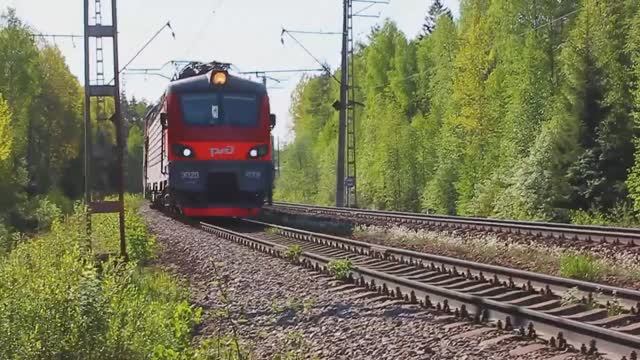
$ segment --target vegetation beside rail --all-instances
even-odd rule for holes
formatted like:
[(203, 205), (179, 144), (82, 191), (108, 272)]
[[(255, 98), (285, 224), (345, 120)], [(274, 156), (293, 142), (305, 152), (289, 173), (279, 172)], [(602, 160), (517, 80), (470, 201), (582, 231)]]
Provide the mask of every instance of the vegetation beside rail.
[(358, 240), (431, 253), (485, 263), (511, 267), (575, 279), (596, 282), (602, 282), (635, 288), (640, 285), (640, 256), (617, 251), (593, 253), (586, 250), (578, 250), (544, 243), (532, 242), (522, 243), (494, 234), (475, 235), (471, 237), (453, 233), (424, 230), (415, 230), (399, 227), (359, 226), (354, 229), (353, 236)]
[[(50, 227), (52, 217), (59, 215), (50, 213), (55, 209), (69, 215), (73, 210), (73, 200), (81, 198), (83, 193), (83, 87), (70, 70), (62, 53), (55, 43), (32, 34), (42, 32), (19, 19), (14, 9), (0, 9), (0, 107), (0, 253), (11, 249), (24, 233), (31, 234)], [(123, 130), (127, 138), (126, 157), (126, 186), (128, 192), (141, 192), (142, 181), (141, 177), (143, 136), (142, 131), (142, 119), (148, 105), (145, 101), (123, 98), (121, 103), (125, 126)], [(91, 113), (95, 155), (92, 162), (94, 174), (117, 174), (114, 148), (115, 132), (111, 121), (98, 121), (99, 116), (109, 116), (113, 110), (113, 102), (108, 99), (103, 114)], [(117, 185), (117, 176), (96, 176), (93, 188), (99, 193), (105, 194), (114, 193)]]
[[(363, 207), (417, 211), (428, 210), (443, 214), (474, 215), (518, 219), (570, 221), (578, 223), (637, 224), (640, 207), (640, 152), (637, 122), (640, 118), (640, 3), (636, 0), (607, 1), (589, 0), (536, 1), (523, 0), (477, 0), (460, 2), (460, 15), (455, 18), (440, 5), (433, 6), (423, 33), (410, 39), (392, 21), (375, 28), (355, 53), (357, 103), (366, 105), (357, 108), (357, 173), (359, 205)], [(327, 205), (334, 203), (338, 116), (331, 105), (338, 96), (338, 86), (329, 74), (305, 78), (294, 93), (291, 109), (296, 139), (281, 154), (281, 175), (276, 186), (277, 200)]]
[[(194, 346), (194, 328), (202, 319), (202, 309), (190, 305), (188, 291), (171, 275), (152, 267), (144, 266), (154, 255), (154, 241), (136, 210), (140, 200), (134, 197), (127, 197), (127, 234), (130, 262), (125, 262), (113, 257), (105, 261), (96, 260), (95, 252), (87, 248), (88, 241), (85, 231), (85, 211), (78, 203), (72, 215), (53, 217), (51, 229), (32, 238), (20, 240), (11, 252), (0, 257), (0, 359), (47, 359), (58, 358), (105, 359), (234, 359), (239, 352), (235, 348), (236, 341), (224, 338), (207, 339)], [(117, 219), (102, 218), (95, 222), (94, 247), (98, 252), (117, 248), (117, 241), (109, 234), (117, 234)]]

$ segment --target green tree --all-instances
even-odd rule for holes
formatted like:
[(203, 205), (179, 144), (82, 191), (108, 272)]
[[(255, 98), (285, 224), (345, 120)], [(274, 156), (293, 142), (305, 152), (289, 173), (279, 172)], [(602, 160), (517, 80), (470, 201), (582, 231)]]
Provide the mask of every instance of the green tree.
[(432, 34), (435, 30), (438, 19), (441, 15), (445, 15), (451, 19), (453, 18), (451, 11), (447, 7), (442, 4), (441, 0), (434, 0), (430, 6), (428, 12), (427, 16), (425, 18), (425, 22), (422, 27), (422, 32), (421, 37), (423, 37)]
[(626, 197), (627, 193), (625, 182), (628, 170), (633, 163), (632, 128), (633, 122), (631, 116), (633, 106), (630, 86), (631, 80), (628, 67), (629, 59), (625, 50), (625, 41), (628, 35), (629, 27), (625, 4), (621, 2), (606, 4), (592, 0), (585, 0), (575, 28), (569, 37), (565, 55), (566, 77), (570, 90), (565, 93), (565, 107), (560, 108), (561, 115), (572, 117), (580, 124), (580, 144), (583, 151), (568, 169), (571, 208), (609, 210)]
[(633, 113), (635, 129), (635, 161), (627, 181), (627, 185), (629, 189), (630, 195), (634, 202), (634, 208), (636, 212), (640, 212), (640, 139), (638, 138), (637, 131), (640, 126), (640, 8), (635, 12), (635, 16), (630, 21), (630, 34), (627, 49), (630, 56), (632, 65), (633, 87), (633, 93), (635, 104), (635, 108)]
[(127, 140), (127, 154), (125, 170), (126, 188), (126, 192), (137, 193), (142, 193), (142, 181), (143, 153), (144, 140), (142, 130), (136, 125), (134, 125), (130, 128)]
[(39, 71), (41, 91), (34, 99), (31, 118), (29, 142), (30, 155), (28, 162), (30, 180), (36, 193), (46, 193), (53, 187), (58, 187), (66, 166), (71, 160), (80, 156), (80, 144), (83, 130), (82, 115), (82, 104), (83, 98), (82, 91), (76, 78), (70, 72), (59, 49), (46, 45), (39, 53)]
[(453, 85), (454, 61), (457, 51), (457, 28), (451, 17), (445, 16), (438, 19), (436, 28), (430, 36), (420, 41), (417, 52), (417, 64), (420, 74), (417, 85), (418, 91), (424, 93), (427, 105), (421, 108), (423, 113), (412, 123), (415, 128), (419, 150), (417, 154), (420, 175), (422, 179), (421, 190), (422, 208), (436, 209), (440, 212), (447, 213), (455, 212), (455, 202), (456, 196), (452, 182), (455, 177), (455, 170), (450, 167), (453, 158), (457, 153), (456, 139), (449, 137), (452, 128), (448, 125), (444, 127), (445, 119), (450, 118), (455, 110), (451, 96)]
[(9, 107), (7, 103), (3, 98), (0, 92), (0, 163), (3, 163), (10, 158), (12, 148), (13, 140), (11, 132), (11, 113)]

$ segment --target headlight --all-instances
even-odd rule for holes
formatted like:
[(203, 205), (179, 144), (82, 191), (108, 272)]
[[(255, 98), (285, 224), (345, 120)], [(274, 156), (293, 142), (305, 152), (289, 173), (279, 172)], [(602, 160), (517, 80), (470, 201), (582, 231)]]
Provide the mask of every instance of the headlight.
[(254, 147), (249, 150), (248, 155), (249, 159), (254, 159), (262, 157), (268, 154), (269, 150), (269, 146), (262, 144), (264, 145), (259, 145)]
[(187, 158), (191, 158), (195, 156), (193, 149), (185, 145), (179, 144), (174, 144), (173, 147), (173, 153), (177, 156)]
[(217, 72), (213, 71), (211, 75), (210, 82), (215, 85), (222, 85), (226, 84), (227, 80), (227, 73), (225, 72)]

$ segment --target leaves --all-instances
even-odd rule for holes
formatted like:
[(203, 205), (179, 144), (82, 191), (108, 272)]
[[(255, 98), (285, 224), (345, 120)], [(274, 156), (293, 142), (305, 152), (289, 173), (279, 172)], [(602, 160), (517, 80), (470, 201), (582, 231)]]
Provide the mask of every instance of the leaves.
[[(187, 292), (171, 277), (165, 273), (138, 267), (135, 262), (123, 263), (114, 258), (97, 265), (93, 253), (82, 250), (86, 243), (85, 226), (85, 214), (82, 207), (77, 207), (75, 214), (59, 222), (54, 222), (52, 231), (20, 243), (10, 254), (0, 260), (0, 344), (0, 358), (31, 358), (36, 359), (61, 358), (107, 359), (145, 359), (158, 348), (181, 354), (189, 352), (194, 326), (202, 320), (201, 310), (190, 305)], [(134, 232), (140, 239), (131, 238), (132, 232), (128, 232), (130, 241), (151, 241), (141, 222)], [(115, 222), (109, 229), (109, 233), (118, 233)]]
[[(613, 214), (632, 199), (640, 203), (640, 161), (633, 157), (640, 107), (640, 6), (634, 1), (610, 3), (594, 0), (467, 0), (461, 2), (461, 15), (455, 22), (436, 1), (429, 16), (425, 34), (411, 41), (391, 21), (373, 29), (366, 44), (355, 54), (357, 93), (356, 100), (365, 103), (357, 118), (357, 181), (360, 206), (391, 209), (434, 211), (451, 214), (490, 216), (543, 220), (570, 220), (573, 210), (596, 211)], [(278, 183), (278, 197), (287, 200), (328, 204), (333, 201), (336, 126), (335, 115), (319, 112), (337, 97), (336, 88), (318, 88), (320, 78), (312, 78), (300, 83), (293, 107), (295, 141), (286, 148), (283, 158), (288, 159)], [(312, 132), (303, 131), (311, 124), (316, 126)], [(306, 106), (312, 97), (315, 107)]]
[(11, 154), (13, 139), (11, 129), (11, 113), (8, 106), (7, 102), (2, 98), (2, 94), (0, 92), (0, 162), (4, 162), (8, 159)]

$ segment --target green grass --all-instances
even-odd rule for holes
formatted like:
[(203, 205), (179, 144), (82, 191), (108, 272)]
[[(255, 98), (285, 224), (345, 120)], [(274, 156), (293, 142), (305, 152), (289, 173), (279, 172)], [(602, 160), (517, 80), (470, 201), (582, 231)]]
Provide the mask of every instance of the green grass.
[[(125, 200), (125, 235), (127, 246), (127, 252), (130, 260), (141, 263), (145, 263), (152, 259), (156, 244), (155, 239), (148, 231), (143, 219), (137, 210), (143, 199), (132, 195), (126, 195)], [(92, 227), (93, 235), (91, 243), (94, 252), (98, 254), (119, 254), (119, 234), (117, 230), (119, 225), (118, 214), (99, 214), (92, 216)]]
[(354, 238), (364, 241), (388, 246), (401, 247), (417, 251), (453, 257), (496, 265), (505, 266), (558, 276), (572, 277), (577, 279), (590, 278), (612, 285), (635, 288), (640, 282), (640, 264), (639, 257), (631, 252), (624, 251), (605, 253), (591, 253), (584, 250), (571, 248), (570, 244), (559, 246), (550, 246), (543, 242), (530, 241), (526, 242), (517, 242), (493, 234), (473, 235), (469, 236), (444, 232), (421, 230), (417, 231), (399, 227), (386, 228), (371, 226), (360, 226), (355, 228)]
[[(153, 255), (154, 242), (141, 218), (137, 213), (135, 199), (128, 198), (127, 236), (131, 261), (126, 263), (115, 257), (98, 264), (93, 252), (86, 248), (88, 240), (85, 233), (85, 214), (82, 206), (77, 206), (74, 214), (63, 219), (54, 219), (50, 231), (19, 242), (13, 250), (0, 259), (0, 359), (223, 359), (237, 359), (240, 352), (227, 338), (206, 339), (197, 346), (193, 344), (194, 327), (202, 320), (202, 310), (189, 304), (189, 293), (178, 281), (165, 272), (140, 265)], [(106, 248), (112, 246), (112, 234), (117, 232), (117, 222), (110, 221), (98, 222), (94, 239)]]
[(352, 262), (348, 259), (333, 259), (328, 264), (328, 268), (331, 274), (335, 277), (340, 280), (346, 280), (349, 276), (353, 268)]
[(581, 254), (568, 254), (561, 257), (560, 262), (560, 272), (561, 276), (580, 280), (591, 281), (597, 281), (601, 279), (602, 275), (600, 266), (597, 264), (596, 259), (590, 256)]
[(291, 245), (287, 247), (287, 249), (285, 253), (285, 257), (291, 261), (295, 263), (299, 263), (300, 257), (302, 253), (302, 249), (300, 245)]
[(280, 231), (278, 228), (274, 227), (270, 227), (266, 229), (265, 228), (265, 233), (273, 235), (277, 235), (281, 232)]

